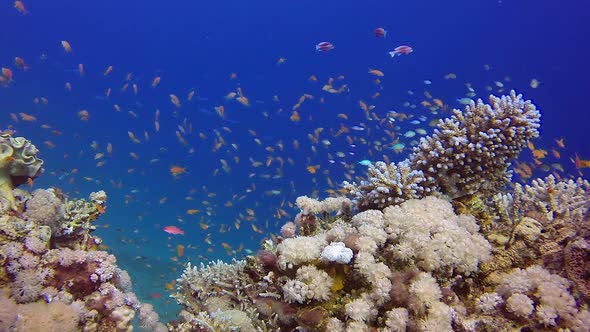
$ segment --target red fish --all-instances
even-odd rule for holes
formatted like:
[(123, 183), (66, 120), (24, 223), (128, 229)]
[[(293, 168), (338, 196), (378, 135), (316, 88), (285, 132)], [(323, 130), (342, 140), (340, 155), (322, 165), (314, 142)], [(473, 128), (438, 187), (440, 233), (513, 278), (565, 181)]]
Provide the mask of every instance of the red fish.
[(388, 32), (384, 29), (379, 27), (374, 30), (374, 35), (377, 37), (381, 38), (385, 38), (387, 33)]
[(407, 45), (403, 45), (396, 47), (394, 50), (389, 52), (389, 54), (392, 58), (398, 55), (407, 55), (413, 51), (412, 47), (411, 47)]
[(163, 229), (165, 232), (170, 234), (177, 235), (184, 235), (185, 233), (183, 230), (175, 226), (171, 225), (169, 226), (165, 226)]
[(11, 81), (13, 76), (12, 70), (8, 68), (2, 67), (1, 69), (1, 73), (4, 78), (6, 78), (7, 81)]
[(28, 12), (25, 7), (22, 1), (18, 1), (18, 0), (14, 2), (14, 6), (17, 10), (20, 13), (24, 15), (28, 14)]
[(28, 67), (23, 59), (19, 57), (15, 57), (15, 62), (16, 66), (23, 70), (27, 70), (28, 68)]
[(331, 50), (335, 47), (332, 43), (324, 41), (317, 44), (315, 48), (316, 48), (316, 51), (320, 52), (326, 52)]

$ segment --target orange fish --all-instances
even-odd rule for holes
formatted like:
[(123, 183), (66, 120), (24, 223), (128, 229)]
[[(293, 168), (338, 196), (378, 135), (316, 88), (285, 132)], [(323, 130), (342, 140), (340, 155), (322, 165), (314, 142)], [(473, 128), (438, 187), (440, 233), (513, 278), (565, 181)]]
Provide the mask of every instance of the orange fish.
[(542, 159), (546, 157), (547, 153), (547, 151), (542, 149), (534, 149), (532, 151), (534, 158), (538, 159)]
[(565, 145), (564, 138), (560, 138), (562, 139), (556, 139), (555, 141), (557, 145), (561, 148), (565, 148)]
[(71, 53), (72, 51), (72, 50), (71, 46), (69, 42), (65, 40), (63, 40), (62, 39), (61, 44), (63, 48), (66, 53)]
[(30, 122), (33, 122), (37, 120), (37, 118), (35, 116), (31, 115), (21, 112), (19, 114), (22, 120)]
[(225, 110), (223, 105), (219, 105), (221, 106), (215, 106), (214, 108), (216, 112), (219, 116), (223, 118), (225, 114)]
[(28, 67), (23, 59), (19, 57), (15, 57), (15, 65), (21, 69), (26, 71), (28, 68)]
[(182, 258), (184, 255), (184, 246), (180, 244), (178, 244), (176, 248), (177, 249), (177, 253), (178, 257)]
[(372, 69), (370, 67), (368, 73), (379, 77), (383, 77), (384, 75), (385, 74), (381, 71), (376, 69)]
[(13, 74), (11, 69), (3, 67), (1, 69), (2, 76), (8, 81), (12, 81)]
[(112, 64), (110, 67), (109, 65), (103, 74), (103, 76), (107, 76), (108, 75), (112, 72), (113, 68)]
[(578, 169), (586, 168), (590, 168), (590, 160), (586, 160), (580, 159), (580, 158), (576, 152), (575, 157), (575, 167)]
[(300, 121), (300, 117), (298, 112), (297, 111), (293, 111), (292, 115), (290, 116), (290, 120), (293, 122), (298, 122)]
[(82, 110), (78, 112), (78, 114), (80, 121), (88, 121), (89, 117), (89, 112), (86, 110)]
[(169, 96), (172, 103), (178, 108), (182, 107), (181, 106), (180, 102), (177, 96), (173, 94), (170, 94)]
[(157, 87), (161, 80), (161, 78), (162, 77), (158, 76), (154, 78), (151, 85), (153, 88)]
[(310, 165), (311, 166), (307, 166), (307, 168), (306, 168), (309, 173), (311, 174), (315, 174), (317, 171), (317, 167)]
[(180, 175), (181, 174), (186, 173), (186, 169), (185, 167), (177, 166), (172, 166), (170, 169), (170, 173), (175, 177)]
[(18, 0), (14, 2), (14, 6), (17, 10), (20, 13), (24, 15), (28, 14), (29, 13), (26, 9), (22, 1), (18, 1)]
[(200, 211), (197, 209), (189, 209), (185, 212), (190, 215), (194, 215), (198, 213)]

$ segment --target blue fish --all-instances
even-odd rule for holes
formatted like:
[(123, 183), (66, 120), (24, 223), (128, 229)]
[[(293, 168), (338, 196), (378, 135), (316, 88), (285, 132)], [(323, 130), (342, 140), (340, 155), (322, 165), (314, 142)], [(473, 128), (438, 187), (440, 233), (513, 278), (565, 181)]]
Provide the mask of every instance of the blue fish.
[(369, 166), (373, 163), (369, 160), (365, 160), (367, 159), (363, 160), (362, 160), (357, 163), (364, 166)]
[(457, 98), (457, 102), (462, 103), (460, 104), (466, 105), (470, 104), (472, 101), (472, 99), (467, 97), (463, 97), (465, 98)]

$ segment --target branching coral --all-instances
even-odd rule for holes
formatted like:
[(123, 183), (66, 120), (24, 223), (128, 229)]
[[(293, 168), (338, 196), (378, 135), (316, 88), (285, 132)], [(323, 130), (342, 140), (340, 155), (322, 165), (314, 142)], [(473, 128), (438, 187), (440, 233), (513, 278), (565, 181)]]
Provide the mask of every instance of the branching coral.
[(397, 164), (393, 163), (387, 164), (380, 161), (369, 165), (368, 169), (367, 180), (361, 180), (360, 184), (343, 182), (343, 186), (353, 198), (356, 205), (359, 210), (376, 209), (382, 209), (387, 206), (398, 204), (409, 199), (415, 199), (423, 197), (428, 194), (431, 190), (429, 186), (435, 179), (427, 179), (422, 171), (412, 169), (408, 161), (404, 161)]
[(382, 209), (387, 206), (398, 204), (408, 199), (421, 198), (435, 191), (439, 191), (452, 198), (456, 198), (477, 193), (484, 195), (496, 193), (510, 180), (511, 174), (508, 170), (510, 164), (518, 155), (528, 141), (537, 137), (540, 118), (540, 114), (532, 102), (523, 100), (522, 96), (511, 91), (510, 95), (501, 97), (489, 96), (489, 104), (485, 104), (481, 99), (466, 106), (464, 111), (456, 110), (451, 118), (440, 120), (433, 134), (423, 138), (408, 159), (396, 164), (387, 165), (381, 161), (369, 166), (367, 180), (362, 180), (359, 184), (344, 182), (343, 186), (350, 192), (359, 210), (374, 209)]
[(454, 110), (454, 114), (450, 119), (440, 120), (433, 135), (421, 139), (419, 146), (414, 149), (414, 153), (409, 157), (411, 168), (424, 172), (425, 176), (435, 180), (434, 184), (440, 191), (453, 198), (476, 193), (484, 194), (497, 193), (510, 179), (509, 166), (513, 159), (517, 157), (528, 141), (537, 137), (540, 124), (540, 113), (532, 102), (524, 100), (512, 90), (510, 95), (501, 97), (489, 96), (489, 104), (485, 104), (481, 99), (466, 106), (464, 111)]

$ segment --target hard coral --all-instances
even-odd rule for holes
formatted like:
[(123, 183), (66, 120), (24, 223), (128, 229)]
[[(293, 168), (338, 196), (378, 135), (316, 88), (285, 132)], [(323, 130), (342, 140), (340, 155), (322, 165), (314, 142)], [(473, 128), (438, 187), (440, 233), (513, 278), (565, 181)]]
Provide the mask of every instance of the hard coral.
[(512, 90), (510, 95), (501, 97), (489, 96), (489, 104), (485, 104), (481, 99), (466, 106), (464, 111), (456, 110), (451, 118), (440, 120), (433, 134), (423, 138), (408, 159), (396, 164), (374, 163), (369, 166), (367, 180), (362, 180), (360, 184), (344, 182), (343, 186), (348, 190), (359, 210), (382, 209), (387, 206), (399, 204), (408, 199), (417, 199), (438, 191), (452, 198), (456, 198), (477, 193), (484, 195), (496, 193), (511, 179), (511, 173), (507, 170), (512, 160), (516, 158), (528, 141), (538, 136), (540, 113), (531, 101), (525, 101)]
[(540, 113), (532, 102), (523, 100), (522, 96), (511, 90), (510, 95), (500, 97), (490, 96), (488, 105), (480, 99), (467, 105), (464, 111), (456, 110), (451, 118), (439, 121), (433, 135), (422, 139), (409, 158), (412, 169), (422, 171), (426, 177), (434, 179), (433, 185), (441, 192), (454, 198), (476, 193), (485, 194), (496, 193), (509, 181), (511, 174), (507, 171), (510, 164), (531, 139), (539, 137)]

